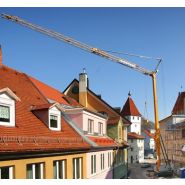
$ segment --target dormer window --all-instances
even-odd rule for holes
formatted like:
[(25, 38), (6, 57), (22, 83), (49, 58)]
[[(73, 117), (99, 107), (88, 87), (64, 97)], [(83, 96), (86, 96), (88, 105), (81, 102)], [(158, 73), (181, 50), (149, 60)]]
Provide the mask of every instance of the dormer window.
[(61, 130), (61, 115), (60, 111), (57, 107), (53, 107), (49, 109), (49, 128), (52, 130)]
[(15, 126), (15, 100), (20, 101), (20, 100), (9, 88), (5, 88), (0, 90), (0, 125), (5, 126)]
[(0, 105), (0, 121), (3, 122), (9, 123), (10, 121), (10, 107), (8, 106)]
[(36, 105), (31, 107), (31, 109), (36, 116), (43, 122), (47, 125), (50, 130), (59, 131), (61, 130), (61, 110), (62, 112), (60, 105), (57, 103), (51, 103), (53, 104), (47, 103), (49, 104)]
[(58, 131), (61, 130), (61, 113), (59, 109), (55, 106), (54, 106), (50, 108), (49, 111), (49, 128), (52, 130)]
[(50, 115), (50, 127), (55, 128), (59, 127), (58, 126), (58, 116), (54, 115)]

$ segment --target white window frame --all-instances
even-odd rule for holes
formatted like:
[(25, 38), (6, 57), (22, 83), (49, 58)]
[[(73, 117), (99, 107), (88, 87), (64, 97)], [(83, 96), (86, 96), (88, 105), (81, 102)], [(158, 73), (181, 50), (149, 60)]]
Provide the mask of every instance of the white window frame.
[(14, 100), (5, 93), (1, 94), (0, 95), (0, 105), (2, 106), (9, 107), (9, 112), (10, 120), (11, 121), (7, 122), (0, 121), (0, 125), (4, 126), (13, 127), (15, 126), (15, 100)]
[(99, 135), (103, 135), (103, 123), (102, 122), (98, 122), (98, 133)]
[(13, 179), (14, 178), (13, 171), (14, 170), (13, 166), (2, 166), (4, 167), (0, 167), (0, 179), (2, 179), (1, 176), (1, 169), (4, 168), (9, 168), (9, 179)]
[[(56, 179), (66, 179), (66, 160), (65, 159), (63, 160), (53, 161), (53, 163), (56, 162), (56, 171), (57, 175), (56, 173)], [(62, 176), (65, 178), (59, 178), (59, 176), (60, 170), (62, 170)], [(62, 169), (60, 169), (59, 168), (59, 162), (63, 163), (62, 164)]]
[(88, 134), (94, 134), (94, 120), (90, 119), (88, 119), (88, 129), (87, 127)]
[(32, 169), (32, 174), (33, 178), (31, 179), (36, 179), (35, 172), (35, 165), (38, 164), (40, 165), (40, 174), (41, 178), (39, 179), (44, 179), (44, 163), (36, 163), (32, 164), (28, 164), (26, 165), (31, 165)]
[(105, 168), (105, 159), (104, 161), (105, 157), (104, 153), (103, 152), (100, 156), (101, 170), (104, 170)]
[(82, 166), (82, 158), (81, 157), (79, 158), (73, 158), (74, 162), (73, 164), (74, 164), (73, 168), (75, 169), (75, 174), (74, 175), (76, 176), (73, 176), (73, 179), (77, 179), (77, 165), (76, 164), (78, 159), (79, 161), (79, 165), (80, 175), (79, 179), (82, 179), (82, 173), (83, 175)]
[(112, 165), (112, 152), (108, 152), (108, 167), (111, 167)]
[(97, 171), (96, 164), (96, 155), (91, 155), (91, 174), (96, 174), (96, 169)]
[[(59, 111), (57, 107), (53, 107), (51, 108), (50, 108), (48, 112), (49, 112), (48, 119), (49, 119), (48, 123), (49, 121), (49, 128), (54, 131), (61, 131), (61, 114), (60, 109)], [(50, 118), (50, 116), (56, 116), (57, 118), (57, 127), (55, 128), (56, 127), (51, 127)]]

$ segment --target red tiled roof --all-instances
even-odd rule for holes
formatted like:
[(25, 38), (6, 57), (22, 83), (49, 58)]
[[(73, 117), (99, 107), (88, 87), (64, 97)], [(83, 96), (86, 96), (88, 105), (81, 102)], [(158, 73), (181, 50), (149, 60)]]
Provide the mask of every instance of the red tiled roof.
[(121, 114), (123, 116), (141, 116), (141, 115), (133, 101), (131, 97), (128, 97), (128, 98), (122, 109)]
[(95, 136), (87, 136), (88, 138), (94, 142), (99, 146), (104, 147), (118, 147), (116, 146), (123, 147), (127, 147), (130, 145), (125, 141), (124, 141), (121, 143), (119, 143), (115, 141), (111, 138), (107, 136), (108, 137), (103, 137), (97, 136), (99, 137)]
[(129, 132), (128, 135), (128, 139), (144, 139), (144, 136), (138, 134), (134, 132)]
[(34, 78), (29, 76), (29, 78), (32, 82), (38, 89), (46, 98), (50, 99), (62, 104), (76, 106), (80, 106), (80, 105), (77, 101), (73, 99), (68, 96), (64, 95), (63, 93), (48, 85)]
[[(0, 75), (1, 79), (0, 84), (0, 89), (7, 87), (11, 89), (20, 99), (22, 101), (16, 101), (16, 126), (12, 127), (0, 126), (0, 152), (5, 152), (5, 151), (9, 152), (22, 151), (31, 151), (40, 150), (38, 151), (47, 150), (58, 150), (87, 149), (91, 146), (81, 139), (83, 138), (63, 119), (61, 121), (62, 127), (62, 131), (53, 131), (48, 128), (45, 124), (32, 113), (30, 109), (32, 105), (39, 105), (48, 104), (47, 100), (33, 84), (30, 79), (26, 74), (22, 73), (5, 66), (1, 66), (0, 69)], [(39, 137), (52, 138), (53, 140), (57, 140), (58, 142), (49, 141), (47, 142), (40, 141), (43, 140)], [(15, 139), (20, 137), (26, 138), (21, 143), (21, 140)], [(36, 142), (32, 142), (29, 138), (35, 138)], [(59, 142), (60, 138), (65, 139), (65, 142)], [(75, 140), (80, 142), (72, 142), (71, 139), (72, 137)], [(10, 138), (13, 137), (14, 139), (7, 139), (5, 138)], [(49, 92), (55, 92), (53, 89)], [(42, 88), (50, 88), (45, 86)], [(60, 101), (63, 101), (60, 96)], [(44, 91), (46, 96), (47, 92)]]
[(144, 130), (143, 132), (151, 138), (154, 138), (155, 136), (155, 134), (150, 132), (149, 130)]
[(95, 136), (87, 136), (87, 137), (97, 144), (99, 146), (117, 146), (117, 143), (112, 139), (108, 137), (103, 137), (97, 136), (99, 137)]
[(185, 92), (180, 92), (182, 93), (179, 93), (178, 97), (172, 111), (172, 114), (181, 114), (184, 110), (184, 106)]

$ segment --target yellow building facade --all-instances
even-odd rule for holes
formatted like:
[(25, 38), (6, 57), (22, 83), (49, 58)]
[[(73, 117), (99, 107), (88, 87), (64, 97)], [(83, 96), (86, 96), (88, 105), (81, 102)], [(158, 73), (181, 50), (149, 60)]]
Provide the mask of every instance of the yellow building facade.
[(74, 163), (73, 160), (76, 159), (80, 159), (81, 161), (81, 177), (79, 178), (85, 179), (86, 177), (86, 153), (82, 153), (80, 154), (63, 155), (55, 156), (31, 158), (22, 159), (8, 160), (0, 161), (0, 169), (4, 167), (12, 167), (13, 170), (12, 171), (13, 173), (12, 178), (17, 179), (26, 179), (28, 178), (27, 169), (27, 165), (32, 164), (43, 164), (43, 178), (46, 179), (54, 179), (54, 162), (64, 160), (65, 162), (65, 178), (68, 179), (75, 179), (73, 171), (74, 167)]

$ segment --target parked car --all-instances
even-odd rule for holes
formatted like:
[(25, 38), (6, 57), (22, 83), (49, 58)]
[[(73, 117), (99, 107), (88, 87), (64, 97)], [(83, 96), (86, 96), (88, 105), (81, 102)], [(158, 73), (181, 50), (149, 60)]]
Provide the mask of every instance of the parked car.
[(149, 163), (141, 163), (141, 168), (146, 168), (151, 167), (151, 164)]

